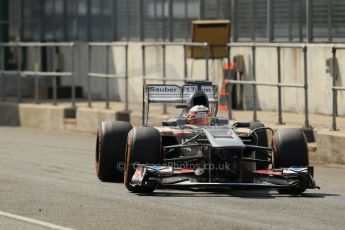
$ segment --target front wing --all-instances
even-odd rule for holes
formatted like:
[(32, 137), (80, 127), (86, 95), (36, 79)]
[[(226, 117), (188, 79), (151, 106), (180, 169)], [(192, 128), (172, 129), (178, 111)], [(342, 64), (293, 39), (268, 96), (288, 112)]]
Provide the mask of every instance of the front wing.
[(220, 183), (212, 182), (211, 176), (208, 182), (198, 182), (195, 178), (198, 173), (197, 170), (176, 168), (163, 166), (137, 165), (136, 171), (132, 178), (131, 185), (134, 186), (152, 186), (164, 189), (190, 189), (194, 188), (209, 189), (217, 188), (238, 189), (312, 189), (319, 188), (316, 184), (313, 178), (313, 167), (299, 167), (283, 168), (271, 170), (272, 169), (254, 171), (256, 175), (253, 183), (244, 183), (240, 181), (236, 182), (230, 182)]

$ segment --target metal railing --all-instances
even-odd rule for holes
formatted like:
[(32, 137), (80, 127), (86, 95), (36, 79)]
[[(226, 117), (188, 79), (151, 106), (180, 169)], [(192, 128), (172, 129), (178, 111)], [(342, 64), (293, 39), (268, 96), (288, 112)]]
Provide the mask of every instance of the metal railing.
[[(166, 72), (166, 47), (169, 46), (183, 46), (184, 64), (184, 79), (188, 78), (187, 52), (187, 48), (192, 47), (201, 47), (204, 49), (205, 61), (205, 80), (209, 80), (209, 47), (208, 43), (204, 43), (184, 42), (179, 43), (177, 42), (157, 42), (153, 43), (143, 43), (142, 46), (142, 65), (143, 67), (142, 71), (143, 77), (143, 81), (145, 84), (145, 80), (158, 80), (167, 81), (171, 80), (172, 81), (176, 81), (177, 79), (170, 78), (170, 79), (167, 77)], [(146, 76), (146, 47), (160, 47), (162, 48), (163, 56), (162, 54), (163, 62), (162, 60), (163, 77), (159, 78), (151, 78)]]
[[(209, 44), (207, 43), (181, 42), (183, 43), (171, 42), (157, 42), (153, 43), (142, 43), (142, 80), (143, 86), (146, 85), (146, 80), (161, 80), (164, 85), (168, 81), (186, 81), (188, 78), (188, 73), (187, 52), (187, 48), (194, 47), (201, 47), (204, 49), (205, 61), (205, 80), (209, 80)], [(183, 46), (184, 66), (184, 79), (179, 79), (168, 77), (166, 71), (166, 46)], [(162, 77), (154, 78), (147, 76), (146, 71), (146, 47), (161, 47), (163, 52), (162, 57)], [(166, 104), (163, 104), (163, 114), (167, 114), (167, 108)], [(144, 102), (142, 110), (144, 113)], [(144, 125), (144, 116), (142, 119)], [(144, 91), (143, 94), (144, 96)]]
[[(253, 89), (253, 120), (257, 122), (257, 95), (256, 90), (257, 86), (277, 87), (278, 103), (278, 124), (283, 124), (282, 111), (282, 88), (287, 87), (304, 89), (304, 99), (305, 111), (304, 109), (305, 116), (304, 127), (310, 127), (309, 121), (308, 104), (308, 77), (307, 54), (307, 46), (303, 44), (303, 45), (276, 44), (268, 44), (252, 43), (248, 44), (240, 43), (230, 43), (228, 45), (230, 53), (232, 47), (252, 47), (252, 66), (253, 80), (251, 81), (230, 80), (226, 81), (228, 85), (236, 84), (237, 85), (252, 85)], [(304, 84), (292, 84), (282, 83), (281, 78), (281, 48), (293, 48), (302, 49), (304, 57)], [(256, 47), (266, 47), (276, 48), (277, 54), (277, 83), (265, 82), (256, 82)], [(231, 94), (229, 92), (229, 103), (230, 103), (228, 111), (229, 119), (232, 119)]]
[[(101, 78), (105, 78), (106, 80), (106, 87), (105, 85), (106, 93), (106, 109), (110, 109), (109, 102), (110, 102), (109, 83), (110, 79), (124, 79), (125, 81), (125, 111), (129, 111), (128, 94), (128, 44), (126, 43), (120, 43), (116, 42), (112, 43), (103, 43), (105, 42), (99, 43), (94, 42), (92, 43), (88, 43), (88, 98), (88, 107), (92, 107), (92, 95), (91, 78), (94, 77)], [(109, 62), (110, 50), (111, 47), (123, 47), (125, 50), (125, 71), (124, 75), (114, 74), (110, 74)], [(106, 54), (106, 73), (95, 73), (91, 72), (91, 60), (92, 47), (105, 47), (106, 49), (105, 56)]]
[[(257, 121), (257, 114), (258, 108), (257, 103), (258, 97), (256, 91), (259, 86), (273, 87), (277, 89), (278, 119), (277, 124), (283, 124), (282, 93), (282, 88), (295, 88), (304, 90), (304, 127), (310, 127), (309, 121), (308, 80), (308, 47), (304, 44), (282, 44), (228, 43), (229, 55), (230, 57), (231, 48), (240, 47), (244, 47), (251, 48), (252, 56), (252, 61), (251, 69), (253, 74), (252, 80), (231, 80), (227, 81), (227, 87), (234, 85), (251, 85), (253, 92), (253, 120)], [(30, 76), (34, 76), (34, 97), (35, 103), (40, 103), (40, 98), (39, 89), (41, 76), (53, 77), (53, 104), (57, 105), (57, 76), (64, 76), (71, 77), (71, 106), (75, 108), (76, 96), (75, 59), (75, 43), (0, 43), (0, 53), (1, 57), (0, 69), (1, 97), (4, 102), (6, 99), (6, 79), (11, 77), (6, 75), (16, 75), (16, 99), (21, 102), (22, 94), (22, 77)], [(164, 83), (171, 81), (186, 81), (190, 77), (188, 73), (187, 50), (188, 47), (203, 47), (205, 54), (205, 79), (209, 81), (209, 45), (206, 43), (146, 43), (142, 44), (142, 77), (143, 84), (150, 80), (162, 81)], [(110, 79), (121, 79), (125, 80), (125, 97), (124, 101), (125, 111), (129, 110), (128, 90), (129, 82), (129, 76), (128, 71), (129, 67), (128, 54), (128, 43), (88, 43), (89, 59), (88, 66), (89, 70), (87, 74), (88, 86), (88, 106), (92, 107), (92, 95), (91, 78), (105, 78), (107, 82), (105, 87), (106, 97), (106, 107), (109, 108), (110, 97), (109, 86)], [(40, 47), (71, 47), (66, 53), (71, 54), (71, 72), (43, 71), (38, 67)], [(299, 84), (289, 84), (282, 82), (282, 69), (281, 50), (285, 48), (302, 49), (304, 68), (303, 66), (304, 82)], [(256, 80), (256, 57), (257, 47), (276, 48), (277, 68), (277, 82), (260, 82)], [(168, 76), (166, 67), (167, 63), (166, 56), (167, 58), (166, 46), (182, 46), (184, 58), (184, 74), (183, 78), (176, 78), (176, 76)], [(345, 45), (337, 45), (332, 48), (333, 77), (332, 90), (332, 130), (337, 130), (337, 125), (336, 120), (338, 108), (338, 91), (345, 91), (345, 86), (337, 86), (337, 50), (345, 50)], [(162, 77), (151, 77), (146, 74), (146, 47), (161, 47), (163, 52), (162, 59), (162, 64), (163, 72)], [(118, 47), (123, 47), (125, 51), (125, 70), (124, 74), (110, 74), (110, 49), (115, 46)], [(91, 53), (92, 47), (106, 47), (106, 73), (95, 73), (91, 71)], [(22, 70), (22, 49), (25, 47), (34, 47), (33, 52), (34, 71)], [(5, 70), (5, 47), (13, 47), (17, 53), (17, 66), (15, 70)], [(229, 119), (232, 119), (231, 95), (229, 93), (229, 108), (228, 113)], [(166, 113), (166, 105), (164, 105), (164, 113)], [(230, 61), (228, 56), (228, 62)]]
[[(31, 76), (35, 77), (34, 90), (35, 103), (39, 103), (40, 100), (39, 95), (39, 81), (41, 76), (53, 77), (53, 91), (52, 95), (53, 105), (57, 104), (57, 76), (67, 76), (71, 77), (72, 81), (72, 88), (71, 99), (72, 107), (75, 107), (75, 87), (74, 64), (74, 43), (19, 43), (0, 43), (0, 47), (1, 51), (2, 59), (0, 74), (1, 76), (2, 93), (1, 97), (4, 102), (6, 99), (6, 95), (5, 90), (6, 86), (5, 75), (17, 75), (17, 100), (19, 103), (22, 99), (21, 88), (22, 90), (22, 77)], [(72, 47), (70, 52), (71, 56), (72, 63), (71, 72), (42, 71), (38, 70), (40, 69), (38, 64), (39, 50), (40, 47)], [(17, 63), (17, 70), (5, 70), (5, 66), (4, 53), (5, 47), (13, 47), (17, 48), (17, 54), (18, 58)], [(34, 55), (34, 71), (28, 71), (22, 70), (22, 47), (33, 47), (35, 50)]]
[(332, 130), (334, 131), (338, 130), (337, 127), (336, 120), (338, 108), (338, 102), (337, 104), (338, 99), (337, 94), (338, 91), (345, 91), (345, 87), (343, 87), (337, 86), (337, 58), (336, 56), (337, 50), (345, 50), (345, 46), (341, 46), (340, 45), (332, 47), (332, 64), (333, 68), (332, 75), (333, 79), (332, 84)]

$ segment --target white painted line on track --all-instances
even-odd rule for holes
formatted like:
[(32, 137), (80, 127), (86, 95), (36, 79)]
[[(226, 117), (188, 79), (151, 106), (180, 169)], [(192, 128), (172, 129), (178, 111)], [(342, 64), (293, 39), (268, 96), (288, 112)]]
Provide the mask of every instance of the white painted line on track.
[(4, 216), (10, 218), (22, 221), (33, 224), (45, 227), (56, 230), (73, 230), (72, 228), (68, 228), (45, 222), (30, 218), (13, 214), (0, 211), (0, 216)]

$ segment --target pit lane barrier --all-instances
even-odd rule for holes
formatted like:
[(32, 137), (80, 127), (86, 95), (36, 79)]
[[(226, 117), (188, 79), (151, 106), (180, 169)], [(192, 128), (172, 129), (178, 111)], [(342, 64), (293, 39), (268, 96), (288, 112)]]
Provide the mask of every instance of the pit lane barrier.
[[(92, 93), (91, 80), (93, 77), (100, 78), (106, 78), (106, 83), (105, 87), (106, 91), (106, 109), (110, 109), (110, 104), (109, 106), (110, 100), (109, 83), (110, 79), (121, 79), (125, 80), (125, 100), (124, 113), (129, 113), (128, 89), (128, 43), (112, 42), (107, 43), (103, 42), (89, 42), (88, 45), (88, 75), (87, 73), (88, 79), (88, 107), (91, 108), (92, 106)], [(125, 52), (125, 71), (124, 75), (118, 74), (110, 74), (109, 61), (110, 49), (114, 47), (122, 47)], [(91, 56), (93, 47), (105, 47), (106, 49), (105, 56), (106, 54), (106, 73), (97, 73), (91, 72), (91, 60), (92, 60)]]
[(337, 50), (345, 50), (345, 46), (343, 45), (337, 45), (333, 47), (332, 48), (332, 64), (333, 68), (332, 75), (333, 79), (332, 84), (332, 126), (331, 130), (334, 131), (338, 131), (337, 126), (336, 120), (338, 108), (338, 105), (337, 100), (338, 96), (337, 92), (340, 91), (345, 91), (345, 87), (343, 87), (337, 86), (337, 60), (336, 53), (337, 55)]
[[(278, 118), (277, 125), (284, 125), (282, 114), (282, 88), (286, 87), (295, 88), (299, 88), (304, 90), (304, 112), (305, 116), (304, 123), (304, 128), (310, 129), (311, 127), (309, 123), (308, 100), (308, 83), (307, 46), (304, 44), (272, 44), (248, 43), (229, 43), (227, 44), (230, 54), (232, 47), (247, 47), (252, 49), (252, 65), (251, 67), (253, 75), (252, 74), (253, 81), (231, 80), (227, 80), (227, 85), (228, 89), (233, 85), (252, 85), (253, 95), (253, 121), (258, 121), (257, 116), (257, 95), (256, 90), (257, 86), (261, 86), (276, 87), (278, 96)], [(304, 84), (289, 84), (281, 82), (281, 49), (284, 48), (302, 49), (304, 59)], [(271, 48), (276, 48), (277, 56), (277, 83), (265, 82), (260, 82), (256, 81), (256, 47)], [(228, 113), (229, 119), (233, 119), (232, 114), (231, 97), (231, 93), (228, 96), (229, 105)]]
[[(75, 60), (74, 55), (74, 48), (75, 44), (73, 42), (67, 43), (62, 43), (48, 42), (44, 43), (34, 42), (12, 42), (8, 43), (0, 43), (0, 53), (2, 61), (0, 65), (0, 78), (2, 87), (1, 92), (2, 101), (6, 101), (5, 89), (6, 85), (4, 74), (11, 75), (18, 75), (17, 80), (17, 101), (21, 102), (21, 77), (32, 76), (36, 76), (34, 88), (35, 94), (35, 103), (39, 104), (39, 77), (44, 76), (53, 77), (53, 104), (57, 105), (57, 86), (56, 82), (57, 76), (68, 76), (72, 78), (72, 89), (71, 98), (72, 108), (75, 108), (75, 88), (74, 65)], [(252, 47), (252, 59), (253, 81), (235, 81), (227, 82), (228, 85), (235, 84), (252, 85), (254, 94), (253, 113), (253, 120), (257, 120), (256, 92), (256, 86), (269, 86), (278, 88), (278, 124), (283, 124), (281, 100), (281, 88), (286, 87), (303, 88), (305, 93), (305, 116), (304, 127), (310, 127), (308, 113), (308, 102), (307, 47), (305, 44), (297, 45), (291, 44), (271, 44), (271, 45), (256, 43), (230, 43), (227, 45), (229, 50), (228, 61), (230, 63), (230, 58), (231, 47)], [(21, 47), (36, 47), (34, 59), (37, 64), (38, 52), (38, 47), (72, 47), (71, 52), (72, 67), (70, 72), (56, 72), (40, 71), (35, 67), (35, 71), (22, 71), (22, 56)], [(281, 71), (280, 54), (281, 48), (298, 48), (303, 50), (304, 56), (304, 84), (285, 84), (281, 82)], [(255, 77), (256, 71), (256, 60), (255, 55), (256, 51), (256, 47), (271, 47), (277, 49), (278, 71), (278, 83), (256, 82)], [(163, 42), (161, 43), (145, 43), (142, 45), (143, 57), (143, 83), (147, 80), (178, 81), (180, 79), (168, 79), (165, 73), (163, 78), (151, 78), (146, 76), (145, 72), (145, 47), (150, 46), (161, 46), (163, 49), (163, 73), (166, 69), (166, 61), (165, 46), (179, 46), (183, 45), (184, 49), (184, 79), (179, 81), (185, 81), (188, 77), (188, 73), (186, 48), (192, 46), (204, 47), (206, 60), (205, 61), (206, 76), (205, 79), (209, 79), (208, 62), (209, 45), (206, 43), (175, 43)], [(128, 86), (128, 45), (125, 43), (119, 44), (115, 42), (113, 43), (90, 43), (89, 49), (93, 46), (108, 46), (108, 48), (113, 45), (125, 46), (126, 52), (126, 72), (125, 76), (95, 73), (88, 73), (89, 81), (91, 77), (104, 77), (109, 79), (111, 77), (126, 79), (126, 89)], [(337, 86), (336, 80), (337, 76), (337, 69), (333, 68), (332, 77), (333, 75), (332, 94), (332, 126), (331, 130), (336, 131), (337, 129), (336, 121), (337, 113), (337, 91), (345, 91), (345, 87)], [(4, 54), (5, 47), (17, 47), (18, 63), (18, 70), (5, 70), (4, 59)], [(333, 66), (336, 66), (336, 56), (337, 50), (345, 49), (345, 45), (337, 45), (332, 48), (332, 58)], [(125, 99), (125, 110), (128, 111), (128, 90), (125, 90), (126, 94)], [(231, 104), (229, 106), (229, 119), (232, 119)], [(91, 95), (88, 95), (89, 107), (91, 106)], [(109, 101), (107, 101), (107, 108), (109, 105)], [(107, 59), (109, 57), (107, 50)], [(231, 103), (231, 97), (228, 102)]]

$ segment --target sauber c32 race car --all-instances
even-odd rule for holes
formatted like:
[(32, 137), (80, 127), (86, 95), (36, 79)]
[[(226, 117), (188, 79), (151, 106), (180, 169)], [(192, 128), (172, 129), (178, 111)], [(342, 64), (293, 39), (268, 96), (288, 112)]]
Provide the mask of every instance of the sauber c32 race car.
[[(108, 181), (123, 182), (129, 191), (139, 193), (152, 193), (156, 188), (183, 189), (217, 189), (221, 188), (262, 189), (277, 189), (280, 193), (301, 194), (307, 189), (318, 188), (313, 178), (313, 167), (309, 166), (307, 142), (304, 133), (299, 129), (285, 129), (274, 131), (258, 122), (234, 122), (229, 124), (228, 119), (216, 117), (217, 113), (217, 87), (210, 82), (204, 81), (188, 81), (184, 86), (151, 84), (144, 86), (143, 114), (142, 127), (132, 127), (130, 123), (119, 121), (108, 121), (102, 122), (97, 135), (96, 160), (96, 171), (98, 178), (102, 181)], [(175, 103), (182, 111), (179, 116), (162, 122), (162, 127), (148, 127), (149, 103)]]

